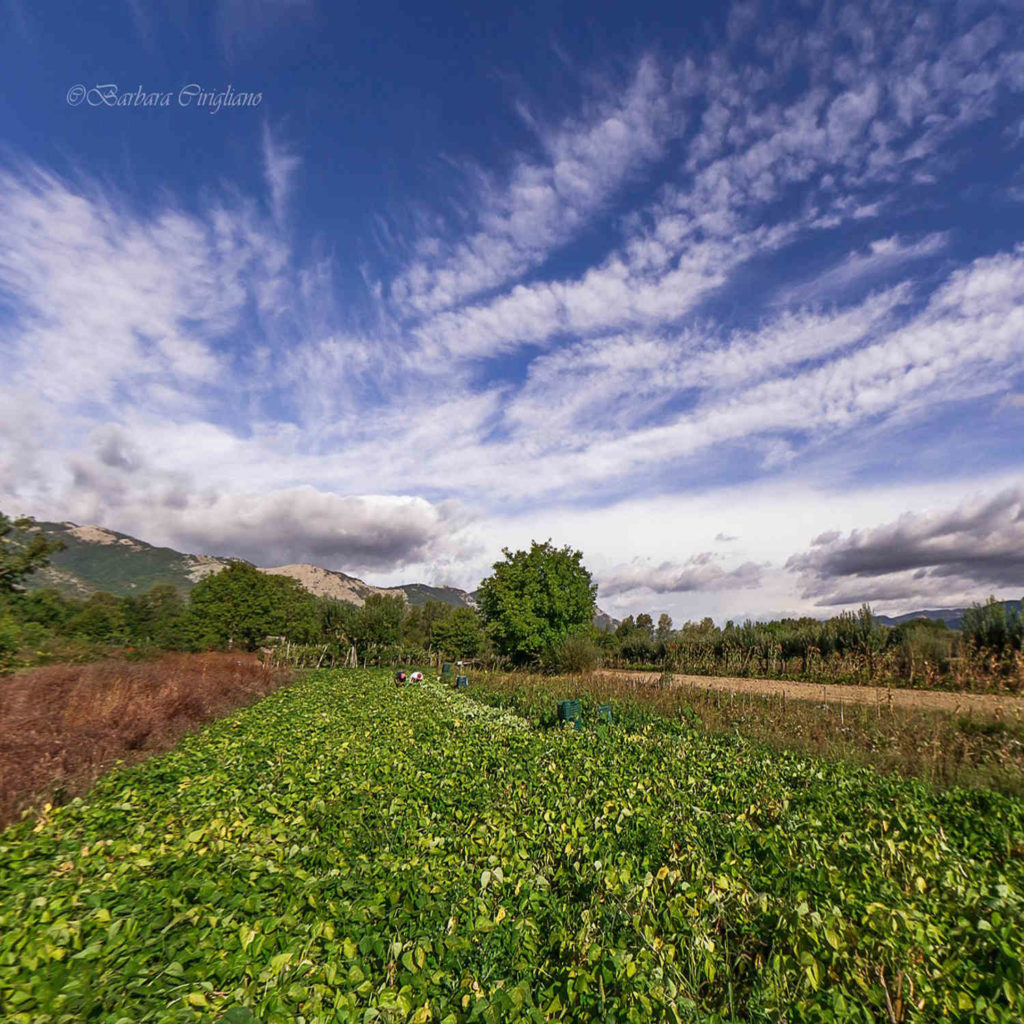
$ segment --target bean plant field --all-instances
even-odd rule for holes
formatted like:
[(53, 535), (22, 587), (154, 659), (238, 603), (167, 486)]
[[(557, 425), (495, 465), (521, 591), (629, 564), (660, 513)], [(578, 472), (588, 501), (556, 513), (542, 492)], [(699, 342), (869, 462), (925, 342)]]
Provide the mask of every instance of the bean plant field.
[(433, 683), (396, 689), (387, 671), (319, 671), (186, 739), (169, 754), (105, 775), (86, 799), (26, 819), (0, 834), (0, 1019), (17, 1022), (98, 1021), (547, 1021), (1020, 1021), (1024, 1016), (1024, 975), (1020, 955), (1024, 905), (1024, 803), (984, 790), (936, 792), (919, 783), (693, 730), (665, 731), (633, 723), (559, 731)]

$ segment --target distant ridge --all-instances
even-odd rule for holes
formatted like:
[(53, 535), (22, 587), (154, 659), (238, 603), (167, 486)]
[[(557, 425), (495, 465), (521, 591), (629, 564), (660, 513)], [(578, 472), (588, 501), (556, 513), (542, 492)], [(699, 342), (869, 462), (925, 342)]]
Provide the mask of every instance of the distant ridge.
[(50, 566), (34, 574), (28, 581), (31, 587), (54, 587), (70, 597), (85, 597), (100, 590), (121, 596), (144, 592), (156, 584), (171, 584), (186, 592), (205, 576), (221, 571), (230, 560), (208, 556), (184, 554), (166, 547), (157, 547), (133, 537), (97, 526), (83, 526), (70, 522), (39, 522), (38, 526), (43, 535), (63, 541), (65, 549), (52, 555)]
[[(69, 597), (83, 598), (101, 590), (121, 597), (144, 593), (156, 584), (170, 584), (187, 594), (203, 577), (222, 571), (233, 559), (202, 554), (182, 553), (170, 548), (155, 546), (131, 536), (96, 525), (81, 525), (71, 522), (37, 522), (38, 529), (47, 536), (64, 542), (65, 548), (52, 556), (50, 566), (35, 573), (27, 583), (32, 588), (53, 587)], [(259, 568), (265, 573), (292, 577), (312, 594), (360, 606), (373, 594), (400, 596), (411, 606), (423, 606), (429, 601), (439, 601), (455, 608), (477, 608), (475, 594), (453, 587), (412, 583), (389, 587), (377, 587), (349, 574), (304, 563)], [(594, 626), (605, 631), (613, 629), (619, 622), (598, 608), (594, 617)]]
[[(882, 615), (874, 616), (881, 624), (889, 626), (896, 626), (906, 622), (921, 619), (927, 619), (944, 622), (948, 628), (960, 630), (963, 616), (968, 609), (964, 608), (955, 609), (940, 609), (916, 611), (893, 617)], [(1008, 600), (1003, 602), (1008, 613), (1019, 613), (1022, 608), (1022, 600)]]
[[(204, 577), (219, 572), (232, 562), (229, 558), (184, 553), (165, 547), (158, 547), (134, 537), (94, 525), (83, 526), (72, 522), (40, 522), (36, 525), (46, 536), (64, 541), (65, 549), (52, 555), (50, 566), (34, 574), (28, 582), (32, 588), (54, 587), (68, 596), (82, 598), (101, 590), (121, 597), (143, 593), (156, 584), (171, 584), (185, 594)], [(261, 569), (270, 574), (288, 576), (297, 580), (311, 593), (361, 606), (372, 593), (401, 596), (411, 605), (423, 605), (429, 600), (438, 600), (455, 607), (476, 607), (471, 595), (455, 587), (436, 587), (416, 583), (387, 588), (377, 587), (351, 575), (307, 564), (294, 564)]]
[[(28, 585), (33, 588), (54, 587), (68, 596), (82, 598), (99, 591), (125, 596), (143, 593), (156, 584), (171, 584), (185, 594), (204, 577), (221, 571), (233, 560), (223, 557), (179, 552), (171, 548), (155, 546), (134, 537), (96, 525), (81, 525), (71, 522), (37, 522), (38, 528), (47, 536), (64, 541), (65, 549), (52, 556), (50, 566), (32, 575)], [(377, 587), (349, 574), (308, 564), (292, 564), (260, 569), (266, 573), (293, 577), (312, 594), (362, 606), (371, 594), (402, 596), (411, 606), (421, 606), (430, 601), (441, 601), (453, 607), (477, 608), (475, 594), (453, 587), (413, 583), (390, 587)], [(959, 630), (966, 607), (915, 611), (896, 616), (876, 615), (877, 622), (893, 627), (917, 619), (941, 620), (950, 628)], [(604, 631), (613, 630), (619, 622), (598, 608), (593, 619), (596, 627)], [(1009, 613), (1022, 611), (1022, 600), (1003, 601)]]

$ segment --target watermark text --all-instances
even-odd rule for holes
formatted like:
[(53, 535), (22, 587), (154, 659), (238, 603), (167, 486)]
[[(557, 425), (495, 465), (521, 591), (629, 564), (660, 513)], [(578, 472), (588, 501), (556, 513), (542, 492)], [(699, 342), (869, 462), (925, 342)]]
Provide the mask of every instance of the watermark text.
[(236, 91), (232, 85), (219, 89), (207, 89), (197, 83), (190, 83), (175, 91), (148, 91), (140, 85), (133, 91), (124, 91), (115, 83), (104, 83), (88, 87), (82, 84), (76, 84), (69, 88), (66, 94), (66, 100), (69, 105), (75, 107), (81, 106), (119, 108), (185, 108), (203, 110), (213, 115), (224, 109), (259, 107), (264, 99), (261, 91)]

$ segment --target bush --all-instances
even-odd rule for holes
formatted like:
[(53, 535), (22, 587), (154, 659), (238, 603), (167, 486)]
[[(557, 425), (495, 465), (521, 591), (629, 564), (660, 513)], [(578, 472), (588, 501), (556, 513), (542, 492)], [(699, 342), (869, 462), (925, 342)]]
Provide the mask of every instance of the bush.
[(11, 664), (22, 643), (21, 631), (12, 617), (5, 611), (0, 610), (0, 670)]
[(583, 634), (569, 635), (551, 647), (545, 661), (545, 665), (552, 670), (570, 674), (580, 674), (593, 671), (601, 664), (601, 650), (590, 636)]

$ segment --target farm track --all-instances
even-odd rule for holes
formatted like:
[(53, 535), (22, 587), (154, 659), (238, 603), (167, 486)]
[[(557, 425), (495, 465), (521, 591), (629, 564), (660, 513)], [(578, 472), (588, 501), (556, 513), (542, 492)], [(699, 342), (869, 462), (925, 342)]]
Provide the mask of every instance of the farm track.
[[(672, 687), (781, 698), (831, 704), (855, 704), (892, 706), (919, 710), (998, 717), (1002, 715), (1024, 713), (1024, 696), (1005, 694), (986, 694), (850, 685), (826, 685), (802, 682), (752, 678), (705, 676), (673, 674)], [(631, 678), (651, 682), (660, 679), (660, 673), (623, 670), (603, 670), (598, 674), (610, 678)]]

